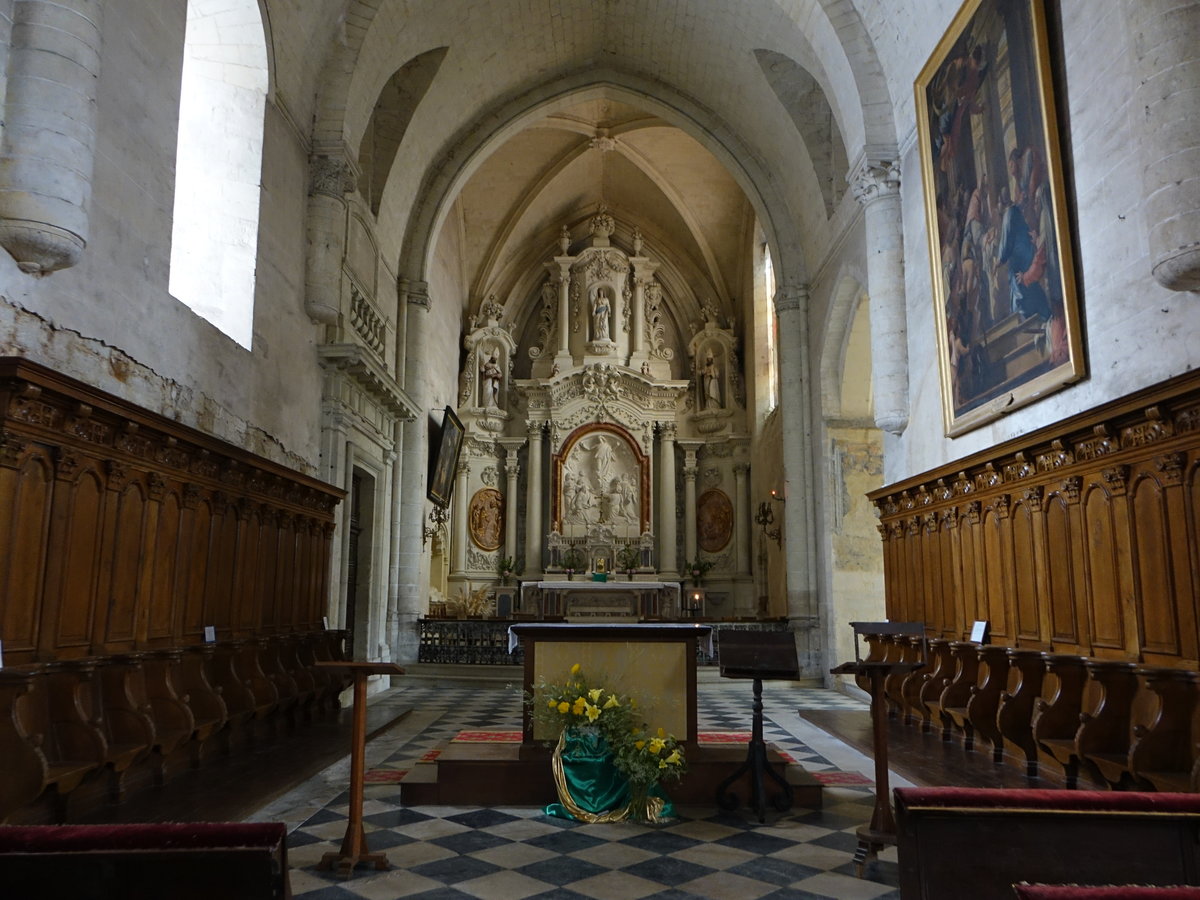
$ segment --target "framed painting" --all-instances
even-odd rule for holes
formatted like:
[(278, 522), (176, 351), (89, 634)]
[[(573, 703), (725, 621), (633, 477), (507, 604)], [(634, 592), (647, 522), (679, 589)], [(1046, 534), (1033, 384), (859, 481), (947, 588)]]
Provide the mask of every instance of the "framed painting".
[(445, 406), (441, 433), (431, 460), (431, 467), (427, 490), (427, 499), (445, 509), (449, 505), (457, 467), (457, 462), (464, 435), (464, 427), (450, 406)]
[(957, 436), (1083, 377), (1085, 366), (1043, 0), (966, 0), (915, 83), (917, 122), (929, 245), (946, 435)]

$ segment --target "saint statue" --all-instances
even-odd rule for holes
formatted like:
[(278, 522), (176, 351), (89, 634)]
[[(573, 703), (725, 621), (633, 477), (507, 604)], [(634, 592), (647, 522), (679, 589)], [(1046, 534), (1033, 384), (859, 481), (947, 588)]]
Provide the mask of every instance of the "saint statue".
[(720, 370), (715, 362), (711, 351), (709, 351), (700, 372), (701, 378), (703, 408), (708, 409), (721, 408), (720, 387)]
[(498, 408), (499, 404), (502, 372), (497, 362), (494, 352), (490, 357), (480, 368), (481, 392), (482, 405), (487, 408)]
[(593, 335), (593, 341), (609, 341), (609, 322), (611, 310), (611, 301), (606, 288), (600, 287), (595, 292), (592, 305)]

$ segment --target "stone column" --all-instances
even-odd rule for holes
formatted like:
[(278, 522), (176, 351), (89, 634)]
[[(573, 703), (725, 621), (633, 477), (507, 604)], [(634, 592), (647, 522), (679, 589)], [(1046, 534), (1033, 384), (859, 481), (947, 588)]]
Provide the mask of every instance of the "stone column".
[(555, 361), (561, 368), (565, 368), (571, 364), (571, 358), (569, 345), (570, 325), (569, 305), (570, 283), (570, 267), (572, 257), (555, 257), (555, 262), (558, 267), (558, 280), (559, 290), (557, 328), (558, 338), (558, 344)]
[(903, 235), (899, 192), (900, 174), (894, 153), (889, 158), (863, 157), (851, 173), (850, 180), (855, 197), (864, 209), (871, 340), (873, 401), (876, 426), (890, 433), (901, 434), (907, 425), (909, 406), (907, 332), (903, 261)]
[(545, 536), (542, 518), (543, 500), (543, 423), (539, 421), (527, 423), (529, 448), (527, 470), (525, 565), (523, 576), (528, 579), (540, 579), (542, 572), (542, 550), (545, 540)]
[(0, 158), (0, 244), (13, 256), (22, 272), (41, 275), (77, 264), (89, 237), (88, 211), (95, 154), (96, 89), (100, 65), (101, 0), (24, 0), (11, 5), (12, 23)]
[(735, 556), (736, 576), (747, 577), (751, 574), (750, 559), (751, 510), (748, 475), (750, 466), (745, 462), (734, 463), (735, 489), (734, 494)]
[(802, 668), (809, 675), (823, 674), (820, 651), (819, 611), (815, 586), (816, 572), (812, 501), (811, 392), (809, 381), (807, 309), (809, 292), (806, 285), (786, 284), (776, 293), (775, 306), (778, 319), (779, 342), (778, 349), (781, 383), (789, 386), (791, 399), (780, 406), (785, 479), (790, 487), (783, 507), (784, 553), (786, 572), (788, 616), (797, 635)]
[(417, 661), (419, 642), (416, 627), (417, 617), (425, 611), (427, 598), (421, 578), (424, 555), (422, 536), (425, 522), (426, 480), (428, 460), (427, 437), (429, 422), (428, 390), (424, 381), (427, 370), (427, 334), (430, 303), (427, 283), (423, 281), (403, 281), (399, 286), (405, 317), (404, 388), (418, 412), (417, 420), (403, 427), (401, 489), (398, 495), (398, 548), (395, 558), (396, 571), (394, 600), (389, 596), (388, 638), (394, 660), (405, 662)]
[(658, 537), (658, 566), (661, 579), (668, 581), (679, 579), (676, 540), (677, 531), (676, 514), (677, 497), (675, 491), (675, 439), (677, 427), (673, 422), (663, 422), (658, 424), (659, 446)]
[(653, 276), (659, 265), (644, 257), (635, 257), (630, 260), (633, 267), (634, 279), (634, 289), (632, 313), (631, 317), (630, 366), (636, 369), (648, 357), (644, 342), (644, 328), (645, 289), (647, 283)]
[(696, 479), (698, 474), (697, 451), (703, 445), (703, 441), (679, 441), (678, 445), (684, 450), (684, 466), (683, 470), (684, 486), (684, 523), (685, 533), (684, 546), (685, 562), (689, 563), (697, 558), (698, 553), (697, 542), (697, 512)]
[(348, 148), (340, 146), (317, 151), (310, 161), (310, 188), (307, 207), (307, 237), (305, 310), (311, 320), (324, 324), (337, 324), (340, 307), (340, 289), (342, 264), (345, 253), (348, 209), (344, 196), (356, 188), (357, 173)]
[(470, 460), (464, 456), (459, 460), (456, 472), (456, 481), (454, 489), (454, 507), (449, 529), (451, 552), (451, 579), (464, 579), (467, 562), (467, 551), (470, 540), (468, 522)]
[(1161, 285), (1175, 291), (1200, 291), (1200, 3), (1175, 0), (1125, 0), (1126, 18), (1133, 44), (1135, 84), (1133, 123), (1143, 166), (1144, 207), (1153, 275)]
[(517, 555), (519, 515), (518, 480), (520, 469), (518, 453), (525, 442), (524, 437), (515, 439), (501, 439), (497, 442), (505, 449), (504, 467), (506, 476), (506, 487), (504, 499), (504, 513), (505, 537), (504, 556), (516, 559)]

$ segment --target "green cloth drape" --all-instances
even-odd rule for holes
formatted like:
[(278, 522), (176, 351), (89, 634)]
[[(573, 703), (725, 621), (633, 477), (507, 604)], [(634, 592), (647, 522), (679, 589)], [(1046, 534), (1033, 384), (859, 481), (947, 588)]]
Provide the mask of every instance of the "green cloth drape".
[[(546, 814), (585, 822), (614, 821), (631, 817), (638, 819), (646, 817), (646, 810), (630, 810), (631, 791), (628, 779), (615, 767), (607, 741), (598, 732), (588, 729), (568, 728), (562, 735), (555, 753), (556, 780), (561, 802), (549, 804), (544, 810)], [(657, 784), (648, 793), (662, 801), (662, 809), (656, 814), (658, 819), (674, 817), (674, 810), (668, 798)]]

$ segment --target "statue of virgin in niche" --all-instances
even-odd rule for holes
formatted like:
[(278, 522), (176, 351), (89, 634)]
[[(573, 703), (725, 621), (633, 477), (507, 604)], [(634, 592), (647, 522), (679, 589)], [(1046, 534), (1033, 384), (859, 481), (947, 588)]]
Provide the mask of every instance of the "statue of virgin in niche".
[(602, 287), (597, 288), (593, 297), (592, 307), (593, 341), (610, 341), (610, 329), (611, 299), (608, 287)]

